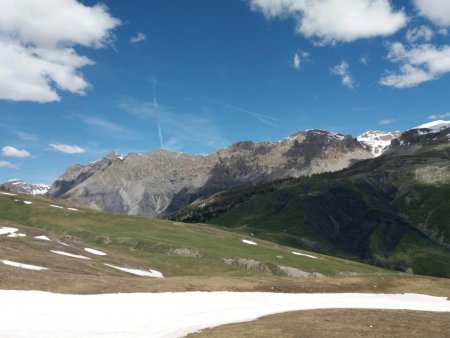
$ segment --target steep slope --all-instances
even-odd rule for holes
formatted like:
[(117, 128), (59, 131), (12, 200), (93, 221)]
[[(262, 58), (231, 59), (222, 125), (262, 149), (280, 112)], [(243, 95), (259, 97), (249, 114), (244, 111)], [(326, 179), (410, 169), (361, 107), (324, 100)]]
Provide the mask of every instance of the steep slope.
[(237, 143), (206, 156), (199, 156), (158, 150), (140, 155), (132, 154), (125, 157), (111, 153), (95, 163), (72, 166), (53, 184), (49, 192), (49, 196), (67, 200), (72, 203), (104, 211), (151, 216), (172, 212), (197, 200), (204, 199), (219, 191), (262, 183), (281, 178), (305, 176), (317, 173), (340, 170), (357, 161), (373, 157), (352, 137), (319, 130), (309, 130), (294, 134), (278, 142), (262, 142), (256, 144), (250, 141)]
[(0, 187), (4, 190), (7, 190), (15, 192), (23, 193), (33, 195), (43, 195), (47, 193), (50, 188), (50, 186), (49, 185), (41, 184), (32, 184), (24, 182), (18, 179), (13, 179), (8, 181), (1, 184), (0, 183)]
[(296, 179), (284, 180), (242, 190), (238, 190), (216, 194), (207, 200), (192, 205), (171, 215), (172, 219), (185, 221), (206, 222), (228, 226), (266, 238), (295, 246), (311, 248), (320, 251), (352, 256), (369, 263), (416, 273), (450, 277), (450, 174), (450, 128), (433, 129), (420, 127), (403, 133), (398, 140), (394, 140), (384, 155), (371, 160), (363, 161), (343, 171)]

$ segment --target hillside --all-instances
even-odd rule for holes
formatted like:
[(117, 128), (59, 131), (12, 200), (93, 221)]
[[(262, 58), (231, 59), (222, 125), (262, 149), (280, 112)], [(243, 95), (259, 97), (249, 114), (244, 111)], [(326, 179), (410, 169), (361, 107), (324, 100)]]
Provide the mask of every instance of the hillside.
[(367, 263), (420, 274), (450, 277), (450, 213), (450, 145), (448, 141), (450, 130), (446, 124), (443, 128), (431, 129), (427, 126), (407, 131), (395, 140), (383, 156), (355, 164), (349, 169), (334, 173), (327, 173), (310, 177), (282, 180), (246, 189), (216, 194), (207, 200), (196, 203), (171, 215), (171, 219), (189, 222), (206, 222), (224, 226), (283, 244), (348, 257), (353, 257)]

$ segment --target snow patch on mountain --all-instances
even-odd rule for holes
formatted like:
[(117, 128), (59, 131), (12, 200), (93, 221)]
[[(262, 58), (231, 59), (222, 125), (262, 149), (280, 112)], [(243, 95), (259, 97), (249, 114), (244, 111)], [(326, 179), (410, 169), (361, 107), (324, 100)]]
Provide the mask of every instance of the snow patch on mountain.
[[(445, 129), (450, 128), (450, 121), (438, 120), (423, 124), (411, 129), (415, 129), (419, 130), (420, 134), (435, 133), (439, 132)], [(424, 129), (427, 129), (431, 131), (424, 131)]]
[(50, 185), (42, 184), (32, 184), (24, 182), (19, 179), (12, 179), (5, 182), (0, 185), (7, 189), (15, 192), (28, 194), (33, 195), (41, 195), (46, 194), (49, 189), (50, 189)]
[(357, 137), (357, 141), (361, 143), (365, 149), (371, 152), (374, 157), (377, 157), (381, 155), (387, 150), (391, 143), (391, 141), (399, 137), (402, 133), (398, 131), (394, 132), (375, 131), (371, 130), (364, 133)]

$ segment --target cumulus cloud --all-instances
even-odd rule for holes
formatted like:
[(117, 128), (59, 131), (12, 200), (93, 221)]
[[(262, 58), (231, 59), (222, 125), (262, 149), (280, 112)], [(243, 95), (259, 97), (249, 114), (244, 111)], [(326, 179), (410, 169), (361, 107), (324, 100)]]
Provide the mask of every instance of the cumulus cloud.
[(418, 27), (412, 28), (407, 30), (406, 37), (407, 41), (410, 43), (414, 43), (418, 41), (422, 41), (429, 42), (434, 36), (434, 32), (427, 26), (423, 25)]
[(57, 144), (49, 144), (50, 147), (58, 151), (69, 154), (84, 153), (85, 151), (84, 149), (80, 147), (75, 145)]
[(14, 147), (10, 146), (6, 146), (2, 148), (2, 156), (9, 157), (14, 157), (23, 158), (30, 157), (31, 154), (27, 151), (25, 150), (20, 150)]
[(120, 24), (120, 20), (111, 16), (104, 5), (87, 6), (75, 0), (15, 0), (3, 2), (0, 14), (0, 82), (0, 99), (19, 101), (51, 102), (61, 100), (58, 91), (67, 91), (75, 94), (84, 95), (89, 85), (80, 72), (80, 68), (94, 63), (89, 58), (79, 55), (73, 47), (80, 46), (98, 48), (106, 46), (111, 40), (111, 31)]
[(331, 68), (330, 67), (330, 71), (333, 75), (340, 76), (343, 85), (349, 88), (354, 88), (355, 83), (353, 78), (350, 73), (349, 69), (349, 65), (344, 59), (341, 63)]
[(439, 47), (428, 44), (414, 46), (408, 49), (400, 42), (389, 44), (389, 50), (388, 59), (392, 62), (400, 64), (398, 72), (390, 73), (380, 79), (379, 83), (383, 85), (398, 88), (408, 88), (417, 86), (424, 82), (434, 80), (447, 73), (450, 72), (450, 46), (447, 45)]
[(450, 26), (450, 2), (447, 0), (414, 0), (414, 2), (421, 15), (425, 16), (430, 20), (439, 25), (444, 26)]
[(249, 0), (251, 9), (262, 13), (268, 18), (283, 18), (290, 17), (295, 19), (298, 32), (309, 38), (315, 37), (319, 39), (321, 44), (340, 42), (348, 42), (363, 38), (370, 38), (378, 36), (388, 36), (394, 34), (407, 23), (407, 17), (403, 11), (395, 11), (388, 0)]
[(145, 41), (147, 37), (146, 36), (144, 33), (140, 32), (138, 32), (138, 33), (130, 38), (129, 42), (132, 44), (134, 44)]
[(429, 116), (428, 117), (429, 120), (434, 120), (450, 118), (450, 112), (442, 114), (433, 114)]
[(18, 169), (18, 166), (17, 165), (7, 161), (0, 161), (0, 168), (17, 169)]

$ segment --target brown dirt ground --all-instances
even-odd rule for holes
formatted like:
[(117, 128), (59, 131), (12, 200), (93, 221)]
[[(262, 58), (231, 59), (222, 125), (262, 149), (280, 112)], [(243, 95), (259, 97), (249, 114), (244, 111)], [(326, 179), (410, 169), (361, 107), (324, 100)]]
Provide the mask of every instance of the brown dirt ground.
[(450, 313), (439, 313), (404, 311), (378, 310), (315, 310), (284, 313), (261, 318), (255, 321), (243, 323), (226, 325), (219, 327), (205, 330), (199, 333), (189, 335), (190, 338), (200, 338), (204, 337), (215, 338), (233, 337), (237, 338), (252, 337), (283, 337), (287, 338), (306, 337), (419, 337), (435, 338), (440, 337), (449, 337), (450, 331)]

